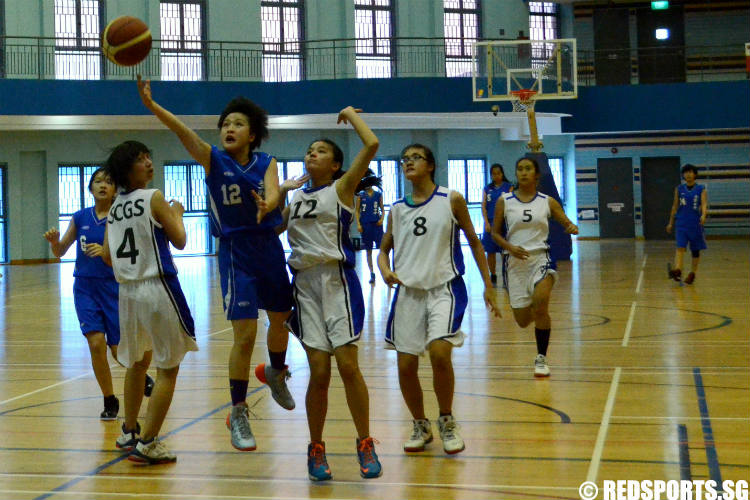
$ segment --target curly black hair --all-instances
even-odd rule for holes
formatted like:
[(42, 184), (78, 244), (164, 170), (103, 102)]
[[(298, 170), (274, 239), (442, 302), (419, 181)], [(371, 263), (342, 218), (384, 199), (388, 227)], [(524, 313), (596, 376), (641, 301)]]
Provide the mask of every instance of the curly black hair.
[(268, 115), (266, 111), (252, 101), (244, 97), (240, 96), (234, 98), (226, 105), (219, 118), (217, 127), (221, 129), (223, 122), (228, 115), (235, 112), (244, 114), (248, 119), (251, 132), (256, 136), (250, 144), (250, 150), (252, 151), (260, 147), (263, 140), (269, 138), (268, 121)]

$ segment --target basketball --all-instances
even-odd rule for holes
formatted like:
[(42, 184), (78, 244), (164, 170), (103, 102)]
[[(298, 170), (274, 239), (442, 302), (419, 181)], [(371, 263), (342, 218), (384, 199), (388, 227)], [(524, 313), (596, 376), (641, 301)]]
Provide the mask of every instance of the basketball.
[(152, 41), (150, 30), (144, 22), (137, 18), (129, 16), (121, 16), (111, 21), (105, 29), (102, 41), (102, 50), (105, 56), (112, 62), (121, 66), (133, 66), (144, 60), (150, 52)]

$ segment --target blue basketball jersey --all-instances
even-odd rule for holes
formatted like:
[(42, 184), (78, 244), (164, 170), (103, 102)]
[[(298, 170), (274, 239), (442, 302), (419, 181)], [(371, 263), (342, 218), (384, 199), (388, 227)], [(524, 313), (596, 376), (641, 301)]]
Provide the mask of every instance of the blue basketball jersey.
[(74, 276), (78, 277), (99, 278), (105, 278), (114, 279), (113, 269), (106, 265), (101, 257), (90, 257), (85, 254), (86, 245), (94, 243), (103, 245), (105, 231), (107, 218), (98, 219), (94, 207), (90, 207), (81, 210), (73, 214), (72, 220), (76, 228), (76, 258), (74, 272)]
[(503, 193), (510, 192), (512, 185), (508, 182), (504, 182), (499, 186), (495, 186), (493, 182), (489, 184), (483, 189), (484, 193), (487, 215), (489, 222), (492, 223), (494, 218), (495, 206), (497, 201)]
[(359, 213), (359, 219), (361, 223), (368, 223), (377, 222), (381, 217), (379, 201), (382, 199), (382, 193), (374, 189), (372, 196), (368, 195), (366, 190), (359, 193), (360, 202)]
[(210, 198), (210, 217), (213, 235), (217, 237), (230, 236), (239, 232), (266, 232), (282, 224), (281, 213), (278, 208), (266, 216), (259, 225), (256, 221), (257, 209), (251, 190), (256, 191), (262, 198), (264, 194), (264, 177), (273, 157), (263, 152), (253, 152), (248, 163), (242, 166), (224, 151), (212, 145), (210, 172), (206, 179)]
[(678, 188), (678, 210), (676, 216), (676, 227), (693, 227), (699, 225), (701, 214), (701, 199), (705, 186), (700, 184), (695, 184), (691, 189), (685, 184), (681, 184)]

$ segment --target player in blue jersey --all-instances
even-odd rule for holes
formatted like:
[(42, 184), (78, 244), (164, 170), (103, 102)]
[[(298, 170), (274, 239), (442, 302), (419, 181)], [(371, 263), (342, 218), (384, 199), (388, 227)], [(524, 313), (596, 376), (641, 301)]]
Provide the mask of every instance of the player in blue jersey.
[(322, 436), (328, 405), (328, 395), (331, 373), (331, 357), (334, 356), (345, 390), (347, 403), (357, 432), (356, 446), (362, 478), (380, 477), (382, 471), (369, 430), (369, 393), (359, 367), (357, 342), (360, 338), (364, 317), (364, 299), (354, 267), (354, 254), (349, 235), (354, 210), (352, 206), (356, 188), (380, 145), (378, 139), (353, 107), (347, 107), (339, 113), (338, 122), (350, 123), (364, 144), (346, 172), (342, 170), (344, 159), (342, 150), (330, 139), (320, 139), (311, 143), (305, 155), (305, 167), (310, 179), (310, 187), (295, 193), (289, 206), (284, 209), (282, 230), (288, 228), (288, 239), (292, 252), (288, 263), (294, 274), (293, 281), (295, 309), (289, 322), (293, 332), (304, 346), (310, 367), (310, 378), (306, 396), (306, 407), (311, 440), (308, 446), (308, 477), (315, 481), (330, 480), (332, 475), (326, 459)]
[[(59, 258), (66, 253), (72, 244), (76, 241), (76, 259), (74, 271), (74, 303), (81, 330), (88, 342), (94, 374), (104, 397), (104, 409), (99, 416), (103, 420), (115, 420), (119, 411), (119, 400), (114, 394), (110, 368), (107, 358), (107, 345), (116, 361), (120, 334), (118, 307), (118, 286), (111, 268), (105, 264), (101, 258), (107, 215), (115, 195), (115, 187), (110, 177), (103, 168), (97, 168), (90, 178), (88, 188), (96, 204), (78, 211), (73, 216), (62, 239), (58, 230), (53, 228), (44, 234), (54, 255)], [(153, 380), (146, 376), (144, 395), (149, 396), (153, 387)]]
[(681, 170), (685, 183), (675, 188), (675, 193), (669, 221), (666, 230), (670, 234), (674, 227), (677, 246), (674, 259), (674, 266), (668, 265), (668, 277), (678, 282), (681, 280), (684, 254), (689, 243), (692, 256), (691, 271), (683, 281), (687, 284), (693, 284), (700, 260), (700, 251), (707, 248), (704, 232), (704, 225), (707, 215), (707, 192), (705, 186), (697, 183), (698, 170), (696, 166), (687, 163)]
[(360, 184), (361, 188), (357, 195), (355, 202), (354, 212), (358, 230), (361, 235), (362, 247), (366, 252), (366, 257), (367, 263), (370, 273), (370, 278), (369, 283), (375, 284), (375, 275), (373, 270), (372, 251), (373, 247), (379, 250), (383, 234), (383, 222), (385, 214), (383, 202), (382, 192), (374, 189), (375, 185), (379, 187), (380, 179), (373, 174), (365, 177)]
[(492, 229), (494, 217), (494, 211), (497, 200), (503, 193), (512, 191), (513, 187), (506, 179), (502, 165), (495, 163), (490, 168), (490, 173), (492, 182), (483, 188), (483, 196), (481, 208), (484, 221), (484, 230), (481, 241), (484, 249), (487, 255), (487, 260), (491, 275), (491, 280), (494, 285), (497, 281), (496, 264), (496, 253), (502, 253), (502, 248), (497, 245), (492, 238)]
[[(422, 390), (418, 374), (419, 356), (428, 350), (432, 368), (433, 386), (439, 409), (437, 422), (444, 451), (451, 454), (462, 452), (466, 446), (458, 432), (453, 410), (455, 377), (452, 362), (452, 350), (463, 345), (465, 335), (460, 328), (469, 297), (462, 276), (464, 272), (463, 254), (460, 246), (459, 231), (463, 231), (484, 284), (483, 297), (486, 305), (498, 318), (500, 314), (482, 246), (475, 232), (464, 197), (459, 193), (434, 184), (436, 165), (432, 151), (424, 145), (414, 143), (404, 148), (401, 155), (401, 164), (404, 176), (412, 185), (412, 194), (392, 204), (378, 260), (378, 266), (384, 280), (389, 286), (397, 285), (386, 326), (386, 343), (398, 352), (397, 359), (399, 382), (403, 398), (413, 418), (412, 434), (402, 447), (407, 452), (422, 451), (433, 438), (430, 421), (426, 417)], [(389, 256), (391, 249), (394, 253), (392, 269)]]
[[(139, 463), (154, 464), (174, 462), (177, 457), (157, 438), (171, 403), (181, 362), (188, 351), (197, 351), (193, 320), (179, 282), (169, 245), (183, 250), (187, 241), (182, 216), (185, 210), (178, 201), (167, 202), (160, 190), (146, 188), (153, 178), (153, 166), (149, 149), (138, 141), (126, 141), (112, 150), (105, 167), (120, 191), (109, 212), (102, 253), (103, 260), (112, 267), (115, 277), (120, 285), (118, 305), (122, 336), (118, 355), (127, 368), (124, 385), (124, 420), (121, 434), (116, 441), (116, 447), (130, 452), (128, 459)], [(137, 421), (143, 397), (138, 390), (152, 361), (158, 370), (153, 393), (148, 405), (142, 433)]]
[(267, 337), (270, 365), (265, 365), (265, 378), (277, 403), (289, 411), (296, 406), (285, 382), (289, 375), (285, 360), (289, 332), (283, 325), (291, 310), (291, 290), (281, 243), (274, 229), (282, 223), (278, 206), (280, 197), (276, 160), (268, 154), (255, 151), (268, 136), (267, 112), (246, 98), (235, 98), (225, 107), (218, 121), (222, 149), (206, 142), (174, 115), (153, 100), (149, 83), (138, 76), (138, 87), (142, 102), (165, 125), (176, 134), (192, 158), (204, 167), (210, 197), (212, 232), (219, 240), (219, 268), (224, 310), (233, 327), (234, 340), (229, 359), (229, 382), (232, 408), (227, 420), (233, 446), (243, 452), (256, 449), (256, 442), (249, 424), (249, 413), (246, 401), (251, 357), (256, 337), (258, 309), (266, 310), (270, 324)]

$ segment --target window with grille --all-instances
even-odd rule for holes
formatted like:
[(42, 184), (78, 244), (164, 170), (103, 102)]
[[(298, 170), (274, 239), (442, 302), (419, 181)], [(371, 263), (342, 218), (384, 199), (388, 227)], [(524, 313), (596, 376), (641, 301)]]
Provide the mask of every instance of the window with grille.
[(393, 2), (389, 0), (354, 0), (355, 8), (356, 65), (357, 78), (389, 78), (392, 76), (393, 58), (391, 39), (393, 35)]
[[(559, 35), (559, 7), (557, 3), (551, 2), (537, 2), (531, 1), (529, 4), (529, 31), (531, 40), (548, 40), (557, 39)], [(532, 67), (544, 67), (554, 51), (554, 44), (532, 43), (531, 47), (532, 53)]]
[(180, 251), (172, 246), (171, 250), (174, 255), (199, 255), (212, 254), (214, 250), (214, 241), (211, 235), (208, 208), (208, 194), (205, 179), (205, 169), (199, 164), (192, 162), (182, 162), (178, 163), (169, 163), (164, 165), (164, 195), (167, 200), (176, 199), (186, 208), (183, 217), (187, 239), (185, 248)]
[[(467, 202), (469, 214), (476, 231), (482, 232), (484, 222), (481, 210), (481, 204), (483, 196), (483, 189), (486, 184), (486, 163), (485, 159), (475, 158), (469, 158), (465, 159), (448, 159), (448, 188), (457, 191), (463, 195)], [(463, 245), (468, 243), (462, 233), (461, 240)]]
[[(94, 206), (95, 202), (93, 195), (88, 191), (88, 184), (91, 176), (100, 165), (90, 164), (77, 164), (73, 165), (60, 165), (58, 169), (59, 230), (61, 237), (65, 234), (74, 213), (86, 207)], [(64, 261), (75, 260), (76, 254), (75, 245), (72, 245), (60, 259)]]
[(383, 203), (386, 210), (396, 201), (403, 197), (402, 190), (401, 178), (398, 160), (394, 159), (375, 159), (370, 162), (370, 167), (381, 179), (381, 188), (383, 196)]
[(205, 2), (198, 0), (162, 0), (160, 3), (161, 53), (161, 79), (175, 81), (199, 81), (205, 79), (204, 49), (203, 45), (206, 37), (205, 26)]
[(472, 70), (472, 54), (474, 43), (481, 38), (481, 26), (480, 22), (481, 12), (480, 0), (444, 0), (444, 30), (446, 65), (446, 76), (450, 77), (463, 76), (471, 76)]
[(556, 186), (561, 200), (563, 204), (565, 200), (564, 195), (564, 177), (563, 172), (564, 162), (562, 157), (548, 157), (548, 163)]
[(304, 24), (304, 5), (303, 0), (261, 0), (261, 10), (263, 53), (263, 81), (270, 82), (301, 81), (303, 77), (302, 41), (304, 40), (303, 28)]
[(55, 79), (67, 79), (88, 80), (101, 78), (102, 64), (102, 56), (100, 48), (100, 34), (104, 20), (101, 4), (99, 0), (54, 0), (55, 44)]
[(6, 165), (0, 165), (0, 262), (7, 262), (7, 237), (6, 210), (5, 206), (6, 196)]

